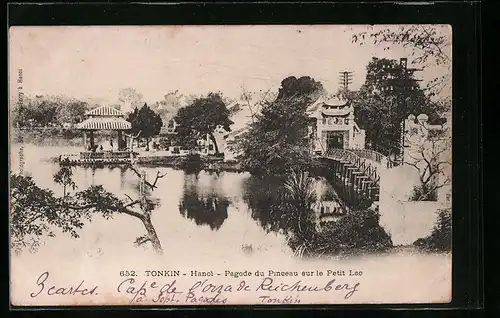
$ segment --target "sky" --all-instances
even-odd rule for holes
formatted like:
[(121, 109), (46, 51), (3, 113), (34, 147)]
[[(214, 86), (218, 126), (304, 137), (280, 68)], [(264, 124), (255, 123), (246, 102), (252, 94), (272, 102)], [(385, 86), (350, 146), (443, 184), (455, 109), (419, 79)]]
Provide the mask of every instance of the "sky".
[[(365, 81), (366, 66), (373, 56), (391, 58), (410, 57), (411, 51), (395, 46), (389, 50), (372, 45), (361, 46), (350, 41), (353, 33), (368, 30), (369, 26), (316, 25), (281, 25), (277, 26), (82, 26), (12, 27), (9, 33), (9, 65), (11, 77), (11, 94), (16, 94), (18, 69), (22, 69), (23, 76), (22, 91), (26, 95), (59, 94), (84, 99), (90, 98), (110, 103), (117, 102), (119, 89), (131, 87), (143, 94), (145, 102), (161, 101), (166, 93), (177, 90), (183, 94), (205, 94), (211, 91), (220, 91), (227, 97), (238, 99), (243, 85), (246, 90), (255, 91), (279, 88), (281, 80), (289, 76), (309, 76), (322, 82), (329, 93), (335, 93), (339, 87), (339, 71), (354, 71), (352, 89), (358, 89)], [(427, 69), (419, 75), (425, 81), (445, 70), (437, 67)]]

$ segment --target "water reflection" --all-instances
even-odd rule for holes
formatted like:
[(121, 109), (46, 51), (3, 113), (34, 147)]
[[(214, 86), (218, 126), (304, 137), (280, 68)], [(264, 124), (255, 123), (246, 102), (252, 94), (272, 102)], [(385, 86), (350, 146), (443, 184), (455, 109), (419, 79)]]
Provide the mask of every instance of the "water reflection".
[[(265, 245), (269, 237), (280, 237), (279, 242), (272, 242), (281, 248), (283, 233), (290, 221), (283, 217), (289, 210), (281, 198), (283, 190), (283, 180), (276, 177), (264, 180), (253, 177), (247, 173), (224, 172), (212, 173), (204, 171), (194, 174), (187, 174), (183, 171), (158, 167), (153, 168), (141, 167), (147, 174), (147, 179), (152, 181), (158, 171), (162, 174), (168, 172), (167, 176), (158, 183), (158, 188), (153, 191), (146, 187), (144, 195), (156, 208), (152, 214), (157, 231), (162, 241), (167, 243), (172, 237), (172, 232), (178, 231), (177, 236), (184, 235), (183, 231), (189, 230), (188, 237), (202, 246), (220, 240), (221, 246), (225, 246), (225, 242), (239, 242), (237, 238), (241, 237), (241, 244)], [(78, 192), (94, 185), (102, 185), (105, 190), (128, 202), (128, 196), (134, 200), (141, 197), (140, 178), (132, 171), (124, 167), (74, 167), (74, 179), (78, 186)], [(35, 182), (42, 188), (50, 188), (60, 195), (61, 188), (53, 182), (52, 176), (60, 168), (55, 161), (40, 161), (40, 155), (46, 155), (47, 151), (42, 147), (27, 146), (25, 150), (25, 171), (33, 174)], [(125, 228), (123, 242), (136, 239), (136, 225), (138, 234), (144, 230), (136, 221), (125, 216), (122, 221), (119, 216), (112, 222), (122, 222), (119, 227)], [(329, 183), (322, 179), (318, 184), (318, 200), (327, 200), (335, 195)], [(104, 236), (96, 225), (98, 221), (93, 221), (93, 225), (84, 228), (81, 235), (87, 239)], [(114, 244), (122, 244), (114, 233), (107, 239)], [(51, 149), (48, 153), (66, 153), (69, 149)], [(56, 240), (63, 240), (65, 236), (60, 236)], [(17, 169), (15, 160), (12, 168)], [(102, 228), (109, 226), (103, 222)]]
[(263, 180), (254, 177), (250, 177), (243, 183), (243, 199), (249, 208), (250, 209), (252, 218), (256, 221), (268, 232), (278, 230), (284, 226), (281, 223), (282, 209), (280, 209), (280, 199), (283, 180), (279, 178), (270, 178)]
[(127, 168), (123, 167), (118, 167), (118, 168), (120, 172), (120, 190), (123, 190), (125, 188), (126, 180), (126, 172)]
[(179, 203), (179, 212), (186, 218), (194, 220), (197, 225), (209, 225), (212, 230), (218, 230), (228, 217), (228, 209), (230, 202), (223, 194), (216, 190), (216, 178), (211, 178), (209, 183), (208, 190), (206, 186), (203, 192), (199, 187), (199, 174), (185, 174), (184, 179), (183, 194)]
[(98, 181), (96, 178), (96, 174), (101, 174), (103, 173), (112, 176), (117, 176), (119, 181), (119, 189), (123, 190), (126, 188), (128, 180), (127, 176), (127, 172), (128, 168), (123, 166), (111, 167), (105, 167), (90, 166), (86, 167), (80, 167), (73, 169), (76, 173), (80, 168), (83, 172), (83, 176), (82, 174), (84, 184), (88, 186), (91, 185), (99, 185)]

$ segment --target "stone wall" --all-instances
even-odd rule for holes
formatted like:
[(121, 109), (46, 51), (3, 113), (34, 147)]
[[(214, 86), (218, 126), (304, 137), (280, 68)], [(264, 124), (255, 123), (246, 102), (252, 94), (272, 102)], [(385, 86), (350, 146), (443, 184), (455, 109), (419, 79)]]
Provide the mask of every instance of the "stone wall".
[(380, 194), (379, 198), (380, 224), (391, 236), (394, 245), (407, 245), (411, 244), (416, 240), (430, 235), (437, 220), (439, 209), (446, 207), (446, 203), (434, 201), (409, 201), (413, 188), (419, 183), (418, 172), (412, 167), (403, 165), (390, 169), (382, 169), (380, 175)]

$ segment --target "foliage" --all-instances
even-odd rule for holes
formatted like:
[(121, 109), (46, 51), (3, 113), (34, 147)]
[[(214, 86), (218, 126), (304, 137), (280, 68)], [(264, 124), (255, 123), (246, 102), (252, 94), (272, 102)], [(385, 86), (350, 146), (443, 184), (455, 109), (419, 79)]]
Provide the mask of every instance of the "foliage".
[(314, 180), (306, 173), (296, 171), (285, 177), (261, 179), (251, 178), (245, 183), (245, 192), (244, 199), (252, 211), (252, 217), (258, 221), (267, 231), (283, 229), (288, 238), (288, 244), (297, 255), (306, 256), (317, 256), (325, 254), (358, 253), (383, 250), (392, 246), (392, 239), (379, 224), (378, 210), (366, 209), (352, 211), (338, 220), (325, 225), (320, 232), (316, 226), (315, 213), (310, 206), (317, 200), (313, 188)]
[(199, 172), (203, 167), (203, 162), (200, 155), (197, 153), (191, 153), (186, 156), (182, 162), (181, 167), (181, 169), (188, 173), (197, 172)]
[(88, 111), (90, 107), (89, 107), (88, 103), (81, 101), (75, 101), (65, 105), (58, 105), (58, 112), (57, 119), (58, 123), (65, 123), (76, 124), (84, 120), (86, 111)]
[[(393, 60), (373, 58), (367, 66), (366, 80), (359, 91), (355, 93), (352, 103), (355, 110), (356, 120), (360, 127), (366, 131), (366, 141), (374, 149), (384, 153), (393, 152), (398, 149), (401, 136), (401, 122), (411, 114), (427, 114), (432, 122), (439, 118), (440, 109), (426, 97), (423, 90), (419, 88), (416, 80), (410, 72), (404, 72), (397, 61)], [(409, 88), (404, 90), (402, 84)]]
[(414, 245), (418, 247), (428, 251), (447, 252), (451, 252), (452, 246), (452, 226), (451, 209), (449, 208), (447, 209), (443, 209), (439, 211), (438, 220), (432, 231), (431, 235), (425, 238), (419, 239), (414, 242)]
[(299, 233), (312, 225), (312, 221), (311, 219), (312, 213), (310, 213), (312, 204), (316, 201), (316, 194), (314, 190), (314, 179), (310, 177), (307, 172), (303, 172), (291, 171), (284, 183), (284, 192), (282, 198), (283, 202), (288, 206), (288, 213), (284, 213), (285, 223), (289, 226), (296, 229)]
[(315, 238), (316, 254), (335, 254), (339, 253), (346, 254), (358, 254), (385, 250), (393, 246), (390, 236), (379, 224), (379, 215), (377, 210), (369, 209), (351, 211), (346, 215), (335, 222), (329, 223)]
[(436, 201), (438, 200), (438, 196), (437, 189), (431, 188), (425, 184), (420, 184), (414, 187), (410, 196), (409, 200), (412, 201)]
[(53, 179), (56, 184), (59, 184), (63, 186), (63, 196), (65, 197), (71, 193), (67, 193), (67, 187), (71, 187), (74, 191), (77, 187), (74, 181), (72, 180), (73, 172), (70, 166), (69, 165), (69, 160), (67, 157), (65, 160), (61, 162), (61, 166), (59, 170), (54, 174)]
[[(58, 229), (64, 233), (68, 233), (75, 238), (79, 237), (78, 230), (82, 228), (85, 220), (89, 220), (96, 214), (108, 219), (118, 212), (140, 219), (144, 225), (147, 232), (148, 241), (151, 241), (155, 250), (161, 253), (161, 246), (151, 221), (150, 214), (154, 206), (144, 196), (143, 192), (139, 200), (133, 200), (128, 196), (130, 202), (127, 203), (104, 189), (101, 185), (97, 186), (93, 185), (86, 189), (73, 193), (66, 191), (67, 186), (76, 189), (76, 185), (72, 180), (72, 169), (70, 165), (63, 164), (54, 176), (54, 181), (64, 187), (64, 195), (60, 198), (52, 190), (39, 188), (31, 177), (11, 173), (10, 180), (10, 218), (11, 247), (18, 252), (27, 247), (35, 251), (45, 236), (52, 237), (56, 235), (54, 231)], [(164, 176), (157, 173), (156, 178), (152, 183), (144, 179), (143, 183), (151, 189), (155, 189), (157, 181)], [(139, 206), (140, 211), (133, 210)], [(132, 166), (133, 171), (139, 174)]]
[(448, 52), (451, 52), (450, 34), (445, 34), (443, 26), (433, 25), (403, 25), (401, 26), (392, 26), (381, 29), (361, 32), (352, 35), (352, 42), (364, 45), (368, 42), (372, 42), (373, 44), (383, 46), (385, 51), (394, 46), (399, 46), (412, 49), (410, 64), (418, 65), (424, 68), (435, 65), (448, 67), (449, 72), (434, 78), (427, 84), (426, 89), (430, 95), (438, 94), (451, 83), (451, 58)]
[(324, 91), (322, 84), (309, 77), (288, 77), (282, 81), (277, 97), (274, 101), (265, 103), (255, 121), (250, 125), (250, 129), (240, 137), (235, 147), (243, 155), (239, 158), (242, 164), (253, 174), (261, 176), (283, 174), (292, 169), (302, 169), (310, 163), (309, 144), (307, 139), (308, 119), (306, 112), (307, 107), (319, 97)]
[(10, 210), (11, 221), (10, 219), (11, 245), (14, 250), (19, 251), (27, 247), (34, 250), (39, 246), (41, 238), (45, 235), (52, 237), (56, 236), (52, 229), (58, 228), (76, 238), (79, 237), (77, 230), (83, 227), (82, 219), (91, 217), (88, 210), (75, 210), (66, 208), (67, 202), (63, 202), (64, 198), (57, 197), (51, 190), (39, 188), (31, 177), (27, 177), (11, 173), (10, 182), (11, 195)]
[(221, 94), (219, 93), (209, 93), (207, 96), (194, 99), (192, 103), (187, 106), (180, 109), (174, 119), (177, 124), (176, 130), (180, 144), (189, 149), (195, 149), (197, 146), (197, 141), (204, 138), (209, 135), (215, 146), (216, 153), (221, 153), (213, 134), (219, 125), (227, 131), (230, 131), (230, 126), (233, 122), (229, 118), (231, 114)]
[(174, 118), (178, 111), (183, 105), (183, 100), (185, 97), (184, 95), (180, 94), (178, 90), (167, 93), (164, 95), (164, 99), (153, 104), (152, 107), (153, 110), (160, 115), (164, 124), (167, 123)]
[(143, 102), (143, 95), (133, 88), (122, 88), (118, 93), (118, 99), (122, 106), (123, 107), (120, 107), (122, 111), (127, 112), (139, 107)]
[(132, 135), (138, 135), (138, 137), (146, 139), (146, 150), (149, 151), (149, 139), (159, 134), (163, 125), (161, 117), (157, 114), (145, 103), (140, 109), (136, 108), (129, 115), (127, 120), (130, 122), (132, 127), (131, 130)]
[(25, 96), (20, 100), (15, 101), (12, 111), (12, 121), (14, 126), (22, 128), (46, 127), (55, 126), (61, 126), (66, 123), (71, 124), (76, 124), (84, 119), (85, 112), (89, 110), (90, 106), (87, 102), (63, 96), (51, 95), (45, 96), (37, 96), (33, 98)]
[(312, 204), (317, 200), (313, 188), (314, 179), (306, 173), (299, 174), (292, 172), (285, 183), (285, 194), (283, 198), (286, 207), (283, 216), (289, 229), (289, 244), (298, 254), (307, 256), (327, 254), (350, 253), (358, 253), (381, 250), (393, 246), (389, 235), (379, 226), (379, 217), (378, 212), (370, 209), (350, 212), (339, 220), (323, 227), (321, 231), (317, 230), (315, 223), (315, 214), (311, 208)]
[[(261, 90), (258, 92), (249, 92), (246, 88), (242, 86), (241, 89), (242, 90), (240, 98), (243, 103), (243, 107), (245, 107), (249, 110), (251, 119), (252, 122), (256, 122), (255, 121), (262, 108), (265, 104), (273, 101), (277, 96), (271, 89), (265, 90)], [(240, 104), (236, 104), (232, 111), (235, 113), (239, 111), (241, 107)]]
[(415, 201), (438, 201), (438, 190), (451, 184), (451, 133), (448, 125), (444, 125), (432, 128), (424, 123), (415, 123), (413, 128), (405, 134), (406, 156), (405, 164), (417, 169), (420, 183), (414, 188), (410, 200)]
[(347, 88), (340, 88), (337, 92), (337, 93), (330, 97), (335, 98), (335, 97), (344, 100), (355, 100), (357, 95), (355, 94), (358, 92), (354, 91), (353, 91)]

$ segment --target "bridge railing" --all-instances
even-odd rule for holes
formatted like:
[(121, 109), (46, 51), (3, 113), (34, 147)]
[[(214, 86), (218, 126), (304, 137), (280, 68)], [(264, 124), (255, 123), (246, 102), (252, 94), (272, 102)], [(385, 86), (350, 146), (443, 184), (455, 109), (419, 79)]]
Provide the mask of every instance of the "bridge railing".
[(91, 152), (85, 151), (87, 152), (80, 152), (80, 158), (83, 159), (123, 159), (130, 158), (131, 151), (111, 151), (95, 152)]
[(364, 158), (377, 162), (388, 168), (392, 168), (397, 165), (397, 164), (388, 157), (376, 151), (369, 149), (351, 149), (349, 150), (355, 153), (361, 157)]
[(378, 185), (380, 181), (380, 175), (377, 166), (371, 164), (368, 159), (360, 156), (355, 152), (351, 150), (341, 149), (331, 149), (324, 153), (325, 157), (336, 160), (346, 161), (352, 164), (361, 172), (373, 182)]

